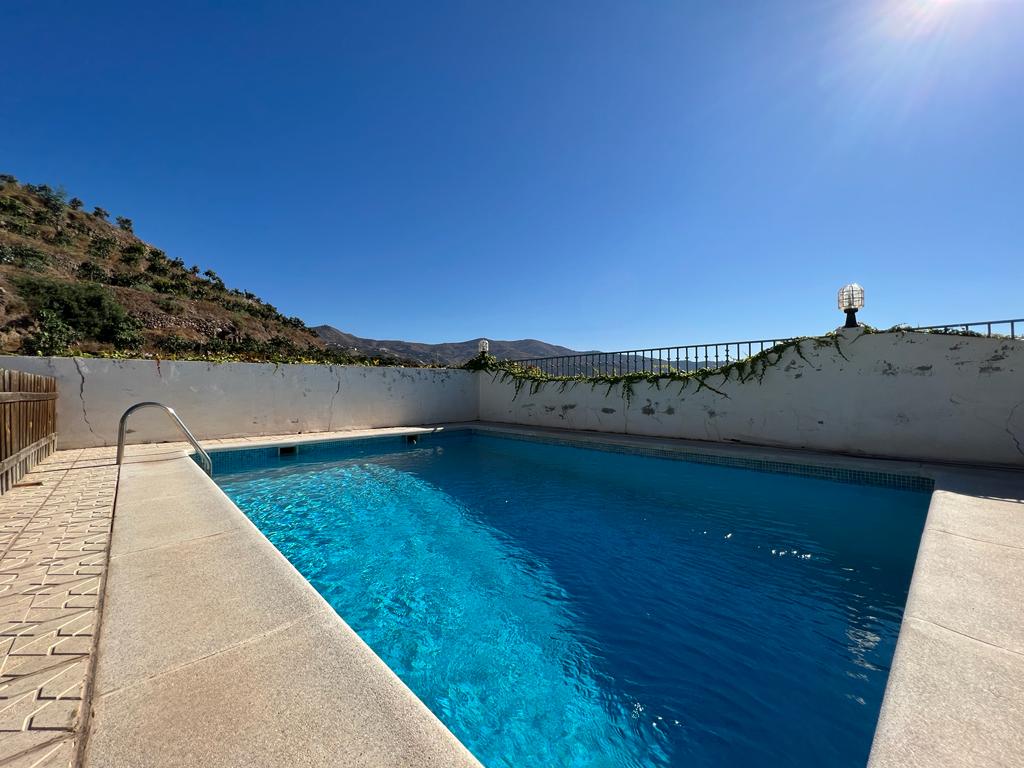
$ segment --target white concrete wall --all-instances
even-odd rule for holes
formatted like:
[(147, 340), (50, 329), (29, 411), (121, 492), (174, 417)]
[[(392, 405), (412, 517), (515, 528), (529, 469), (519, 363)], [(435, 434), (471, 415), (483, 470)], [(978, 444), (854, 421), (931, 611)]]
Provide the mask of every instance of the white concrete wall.
[(606, 397), (606, 387), (575, 384), (561, 392), (558, 384), (547, 384), (535, 395), (526, 387), (514, 398), (514, 384), (481, 374), (480, 419), (528, 425), (805, 448), (867, 455), (1024, 465), (1024, 341), (912, 333), (854, 335), (840, 343), (844, 357), (831, 347), (816, 348), (810, 341), (801, 345), (805, 360), (792, 350), (759, 381), (713, 376), (708, 382), (723, 395), (690, 384), (637, 385), (628, 407), (617, 387)]
[[(118, 420), (125, 409), (136, 402), (151, 400), (171, 405), (199, 438), (249, 436), (477, 420), (479, 389), (473, 373), (457, 370), (383, 367), (184, 362), (171, 361), (20, 357), (0, 358), (0, 366), (58, 378), (58, 448), (116, 445)], [(165, 414), (150, 409), (131, 416), (129, 442), (182, 439)]]
[[(461, 370), (186, 362), (68, 358), (5, 357), (0, 366), (58, 378), (58, 446), (62, 448), (115, 444), (118, 419), (125, 408), (144, 399), (172, 405), (201, 439), (481, 420), (529, 425), (806, 448), (855, 454), (1024, 466), (1024, 341), (919, 334), (859, 334), (841, 342), (842, 356), (834, 348), (803, 344), (803, 357), (791, 351), (760, 380), (708, 380), (721, 394), (689, 384), (638, 385), (628, 406), (617, 387), (607, 397), (605, 386), (571, 385), (563, 393), (557, 384), (547, 384), (535, 395), (525, 388), (514, 398), (514, 384)], [(164, 416), (155, 411), (134, 415), (130, 442), (179, 439)]]

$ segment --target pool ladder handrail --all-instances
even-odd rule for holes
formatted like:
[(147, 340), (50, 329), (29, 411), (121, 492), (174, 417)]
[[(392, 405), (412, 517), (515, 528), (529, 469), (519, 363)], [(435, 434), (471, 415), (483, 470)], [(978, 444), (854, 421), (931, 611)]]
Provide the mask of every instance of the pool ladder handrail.
[(128, 408), (120, 418), (118, 436), (116, 464), (121, 465), (123, 461), (127, 428), (127, 423), (129, 416), (140, 409), (153, 407), (163, 409), (178, 425), (196, 452), (198, 458), (198, 462), (207, 475), (212, 477), (213, 472), (212, 461), (209, 455), (202, 447), (194, 435), (177, 414), (174, 409), (159, 402), (147, 401), (138, 403)]

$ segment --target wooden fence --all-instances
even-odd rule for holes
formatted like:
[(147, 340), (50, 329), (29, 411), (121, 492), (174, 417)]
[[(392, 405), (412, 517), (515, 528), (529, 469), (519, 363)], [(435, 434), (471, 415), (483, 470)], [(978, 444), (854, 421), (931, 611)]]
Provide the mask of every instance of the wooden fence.
[(0, 437), (0, 494), (5, 493), (41, 460), (48, 456), (53, 450), (56, 437), (56, 378), (3, 369), (0, 369), (0, 423), (2, 430)]

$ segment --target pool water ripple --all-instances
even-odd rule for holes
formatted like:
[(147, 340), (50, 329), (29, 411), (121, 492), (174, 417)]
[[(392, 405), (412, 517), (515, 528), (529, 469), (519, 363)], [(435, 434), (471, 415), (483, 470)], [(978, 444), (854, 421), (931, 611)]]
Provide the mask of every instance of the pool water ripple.
[(451, 435), (409, 446), (333, 451), (216, 478), (227, 493), (340, 614), (486, 766), (638, 766), (863, 765), (867, 759), (929, 497), (922, 493), (482, 436)]

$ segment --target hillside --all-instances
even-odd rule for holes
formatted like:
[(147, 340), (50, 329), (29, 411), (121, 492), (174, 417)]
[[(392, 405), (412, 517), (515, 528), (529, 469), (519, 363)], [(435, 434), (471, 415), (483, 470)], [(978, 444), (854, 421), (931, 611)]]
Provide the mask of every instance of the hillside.
[(135, 237), (131, 219), (118, 216), (112, 225), (108, 213), (98, 206), (87, 211), (83, 201), (45, 185), (20, 184), (10, 175), (0, 175), (0, 351), (48, 354), (88, 353), (223, 359), (349, 361), (354, 356), (330, 348), (298, 318), (287, 317), (251, 292), (228, 288), (214, 271), (191, 265)]
[[(369, 356), (381, 355), (398, 357), (419, 362), (423, 364), (454, 365), (462, 364), (477, 354), (479, 339), (457, 342), (437, 344), (420, 343), (395, 340), (375, 340), (353, 336), (326, 324), (312, 328), (330, 347)], [(573, 350), (533, 339), (511, 341), (490, 340), (490, 353), (501, 359), (511, 359), (574, 354)]]

